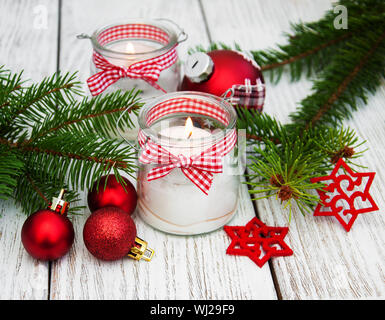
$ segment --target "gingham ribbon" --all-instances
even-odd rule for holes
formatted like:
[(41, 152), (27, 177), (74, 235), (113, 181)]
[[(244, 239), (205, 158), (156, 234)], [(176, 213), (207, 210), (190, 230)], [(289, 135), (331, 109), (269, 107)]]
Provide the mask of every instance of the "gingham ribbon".
[[(191, 157), (187, 157), (182, 154), (175, 155), (171, 153), (165, 148), (160, 145), (153, 142), (141, 131), (139, 132), (138, 141), (143, 150), (138, 160), (145, 164), (157, 164), (160, 165), (150, 170), (147, 176), (148, 181), (156, 180), (165, 176), (170, 173), (173, 169), (178, 168), (185, 174), (185, 176), (207, 195), (211, 186), (214, 173), (222, 173), (223, 169), (222, 162), (222, 158), (232, 150), (237, 140), (236, 130), (232, 129), (224, 138), (199, 154)], [(225, 111), (213, 104), (203, 100), (187, 98), (179, 98), (166, 101), (159, 104), (152, 109), (147, 118), (147, 125), (166, 115), (173, 113), (183, 113), (187, 112), (210, 116), (220, 121), (226, 126), (229, 121), (225, 115)]]
[(254, 109), (262, 111), (265, 99), (265, 84), (258, 78), (255, 85), (252, 85), (250, 79), (245, 79), (245, 85), (235, 85), (231, 88), (232, 94), (228, 101), (235, 105), (245, 106), (248, 108)]
[[(118, 66), (112, 64), (98, 52), (94, 51), (93, 56), (93, 61), (96, 67), (101, 71), (90, 77), (87, 81), (90, 91), (93, 96), (100, 94), (111, 85), (120, 79), (126, 77), (136, 79), (142, 79), (157, 89), (167, 92), (157, 84), (161, 71), (170, 67), (176, 62), (177, 58), (176, 45), (165, 53), (159, 56), (132, 64), (128, 67)], [(99, 43), (103, 46), (113, 41), (130, 38), (137, 39), (147, 39), (155, 41), (165, 45), (169, 42), (169, 37), (166, 32), (154, 26), (141, 24), (127, 24), (112, 27), (107, 29), (100, 34), (97, 39)]]

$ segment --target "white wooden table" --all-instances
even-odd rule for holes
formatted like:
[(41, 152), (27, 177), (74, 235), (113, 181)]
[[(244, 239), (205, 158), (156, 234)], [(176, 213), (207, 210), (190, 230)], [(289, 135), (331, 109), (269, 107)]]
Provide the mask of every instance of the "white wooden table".
[[(302, 216), (297, 210), (291, 222), (287, 242), (294, 251), (294, 256), (275, 258), (261, 269), (246, 257), (227, 256), (225, 251), (230, 241), (222, 229), (204, 236), (184, 237), (166, 235), (151, 228), (135, 217), (139, 233), (157, 252), (151, 263), (126, 259), (110, 263), (98, 261), (89, 254), (83, 243), (82, 230), (89, 211), (85, 210), (83, 215), (73, 218), (76, 237), (74, 245), (69, 254), (54, 263), (40, 262), (28, 256), (21, 243), (20, 232), (25, 217), (12, 202), (0, 202), (0, 299), (294, 299), (385, 298), (385, 217), (382, 213), (385, 203), (385, 173), (383, 167), (385, 156), (385, 129), (384, 120), (385, 86), (381, 87), (376, 95), (370, 98), (367, 106), (354, 113), (354, 118), (345, 124), (354, 128), (370, 149), (359, 161), (378, 173), (370, 190), (381, 211), (360, 216), (348, 234), (334, 218)], [(0, 5), (0, 62), (15, 72), (24, 69), (24, 77), (37, 81), (59, 69), (72, 72), (78, 70), (82, 82), (88, 77), (91, 50), (89, 42), (76, 40), (76, 35), (83, 32), (90, 33), (97, 27), (105, 23), (138, 17), (169, 18), (181, 25), (189, 35), (188, 41), (180, 46), (181, 59), (185, 58), (187, 49), (197, 44), (207, 45), (210, 41), (237, 42), (245, 49), (262, 49), (283, 41), (282, 31), (288, 31), (289, 22), (317, 20), (332, 3), (328, 0), (164, 0), (160, 1), (94, 0), (1, 0)], [(288, 115), (302, 98), (309, 94), (310, 82), (305, 80), (292, 84), (285, 77), (278, 85), (268, 84), (265, 111), (284, 122), (289, 120)], [(274, 199), (255, 202), (258, 217), (269, 225), (283, 226), (288, 224), (287, 216)], [(237, 215), (231, 225), (243, 225), (257, 213), (244, 185)], [(38, 19), (47, 12), (47, 23)]]

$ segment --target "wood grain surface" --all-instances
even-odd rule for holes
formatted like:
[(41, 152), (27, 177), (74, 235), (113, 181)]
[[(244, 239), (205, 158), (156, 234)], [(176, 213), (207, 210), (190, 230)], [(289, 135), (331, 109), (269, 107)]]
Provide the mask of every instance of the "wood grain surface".
[[(37, 81), (56, 72), (57, 46), (58, 6), (56, 1), (7, 1), (0, 1), (0, 64), (16, 73), (24, 70), (25, 79), (30, 79)], [(11, 201), (0, 201), (0, 299), (48, 299), (49, 262), (40, 262), (30, 257), (24, 249), (20, 235), (22, 225), (26, 217)], [(38, 16), (41, 12), (46, 13), (46, 25)]]
[[(294, 251), (294, 256), (273, 259), (261, 269), (246, 257), (227, 256), (225, 251), (230, 241), (222, 229), (205, 235), (190, 237), (168, 235), (151, 228), (135, 216), (139, 236), (148, 241), (157, 254), (151, 262), (123, 259), (112, 263), (96, 260), (86, 249), (82, 237), (83, 226), (90, 213), (85, 209), (83, 215), (72, 218), (75, 230), (75, 243), (69, 254), (53, 263), (38, 262), (27, 254), (20, 241), (20, 231), (25, 218), (20, 209), (10, 202), (0, 201), (0, 299), (306, 299), (385, 298), (384, 219), (381, 208), (385, 205), (384, 186), (385, 131), (384, 118), (385, 85), (381, 87), (365, 107), (354, 113), (354, 118), (344, 123), (356, 130), (369, 149), (358, 162), (377, 172), (371, 192), (381, 211), (360, 215), (348, 234), (334, 218), (303, 216), (296, 210), (289, 226), (287, 216), (275, 199), (256, 201), (259, 216), (266, 224), (291, 227), (286, 241)], [(189, 40), (180, 46), (179, 51), (182, 61), (186, 56), (186, 50), (198, 44), (206, 45), (211, 41), (221, 41), (228, 44), (239, 43), (243, 49), (262, 49), (283, 41), (283, 32), (288, 31), (291, 22), (318, 20), (331, 5), (330, 0), (185, 0), (131, 1), (117, 0), (110, 1), (76, 0), (51, 1), (45, 0), (1, 0), (0, 5), (0, 63), (16, 72), (23, 69), (26, 77), (37, 81), (59, 69), (72, 72), (78, 70), (80, 79), (84, 81), (89, 77), (91, 49), (90, 41), (76, 39), (77, 34), (88, 33), (105, 24), (129, 18), (169, 18), (182, 26), (189, 35)], [(284, 122), (289, 122), (289, 113), (295, 110), (299, 101), (310, 93), (311, 83), (305, 79), (292, 84), (285, 75), (277, 86), (267, 82), (267, 97), (264, 111)], [(241, 189), (237, 216), (231, 221), (230, 225), (243, 225), (256, 214), (245, 184)], [(45, 9), (47, 14), (46, 29), (41, 19)], [(86, 205), (86, 192), (83, 192), (81, 204)]]

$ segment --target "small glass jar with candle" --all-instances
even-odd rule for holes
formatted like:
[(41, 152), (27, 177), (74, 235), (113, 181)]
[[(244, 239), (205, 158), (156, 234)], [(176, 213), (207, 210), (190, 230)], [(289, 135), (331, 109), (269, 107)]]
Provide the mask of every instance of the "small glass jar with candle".
[[(208, 94), (193, 92), (179, 92), (165, 95), (154, 99), (142, 108), (139, 115), (139, 122), (140, 130), (138, 139), (140, 147), (139, 153), (138, 192), (138, 213), (143, 220), (155, 228), (169, 233), (183, 235), (191, 235), (209, 232), (219, 228), (226, 224), (235, 214), (237, 207), (240, 181), (239, 172), (236, 129), (236, 113), (231, 104), (218, 97)], [(124, 133), (120, 133), (125, 138)]]
[[(142, 97), (149, 97), (157, 96), (166, 92), (172, 92), (176, 91), (181, 79), (180, 68), (180, 63), (175, 58), (171, 60), (169, 55), (166, 54), (175, 49), (177, 45), (187, 39), (187, 35), (173, 21), (166, 19), (158, 19), (150, 20), (136, 19), (110, 25), (99, 28), (90, 36), (83, 34), (79, 35), (78, 38), (88, 38), (91, 40), (94, 52), (91, 61), (91, 76), (103, 71), (95, 59), (95, 55), (106, 60), (110, 64), (104, 69), (109, 69), (110, 65), (121, 67), (128, 69), (129, 73), (120, 76), (118, 80), (104, 88), (102, 92), (112, 92), (118, 89), (129, 91), (135, 88), (142, 90)], [(154, 61), (157, 69), (161, 64), (161, 70), (158, 79), (155, 81), (153, 77), (154, 72), (152, 66), (147, 65), (143, 68), (140, 63), (147, 61)], [(135, 66), (131, 71), (129, 69)], [(166, 61), (161, 58), (165, 57)]]

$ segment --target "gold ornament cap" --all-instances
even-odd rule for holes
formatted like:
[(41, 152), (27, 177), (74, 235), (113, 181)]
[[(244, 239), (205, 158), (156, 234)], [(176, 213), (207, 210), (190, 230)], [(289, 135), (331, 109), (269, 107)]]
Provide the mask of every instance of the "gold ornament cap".
[(65, 189), (61, 189), (59, 196), (57, 198), (55, 197), (52, 198), (52, 202), (49, 204), (48, 208), (53, 211), (54, 211), (59, 214), (64, 215), (66, 215), (68, 211), (69, 207), (69, 203), (67, 202), (63, 199), (64, 193), (66, 192)]
[(154, 254), (154, 250), (150, 248), (148, 248), (148, 246), (147, 242), (137, 237), (136, 236), (134, 247), (132, 247), (128, 256), (133, 259), (138, 260), (144, 259), (146, 261), (151, 261), (152, 258)]

